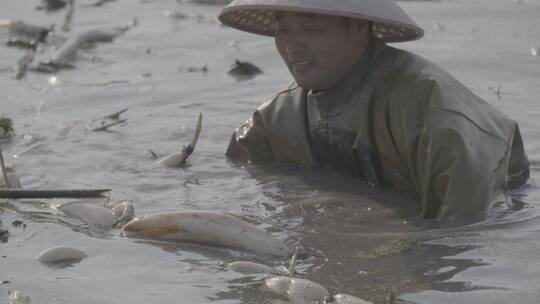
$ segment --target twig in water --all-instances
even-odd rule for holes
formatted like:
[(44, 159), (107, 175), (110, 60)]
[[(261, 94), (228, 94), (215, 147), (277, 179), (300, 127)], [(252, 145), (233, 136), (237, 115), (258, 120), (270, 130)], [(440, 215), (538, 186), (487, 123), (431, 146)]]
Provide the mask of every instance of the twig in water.
[(501, 97), (501, 93), (502, 85), (499, 85), (499, 86), (495, 93), (496, 95), (499, 99), (500, 101)]
[(49, 198), (97, 198), (106, 197), (106, 192), (110, 192), (112, 189), (79, 189), (57, 190), (40, 190), (18, 189), (0, 189), (0, 198), (13, 199), (21, 199), (42, 198), (40, 199)]
[(4, 136), (9, 133), (14, 131), (13, 127), (13, 123), (11, 119), (2, 115), (1, 117), (0, 115), (0, 128), (2, 132), (1, 134), (0, 132), (0, 137)]
[(110, 81), (98, 83), (77, 83), (77, 85), (82, 86), (107, 86), (115, 84), (129, 83), (131, 81), (127, 80), (110, 80)]
[(87, 6), (91, 7), (99, 7), (109, 2), (113, 2), (116, 0), (100, 0), (96, 2)]
[(148, 151), (152, 156), (154, 159), (158, 159), (159, 157), (155, 152), (150, 149), (148, 149)]
[(101, 127), (96, 128), (92, 130), (93, 132), (102, 131), (108, 131), (108, 128), (115, 125), (120, 124), (128, 120), (126, 119), (122, 119), (103, 126)]
[(66, 32), (70, 31), (70, 29), (74, 12), (74, 1), (76, 0), (69, 0), (68, 3), (67, 13), (66, 14), (63, 25), (62, 26), (62, 30), (66, 31)]
[(65, 7), (67, 3), (66, 2), (65, 0), (41, 0), (42, 3), (36, 7), (37, 10), (41, 10), (50, 11), (48, 12), (59, 10)]
[(102, 119), (120, 120), (120, 115), (127, 111), (129, 109), (127, 108), (126, 108), (114, 113), (113, 113), (109, 115), (103, 116)]
[(294, 253), (291, 259), (291, 261), (288, 269), (288, 273), (290, 277), (293, 277), (295, 272), (296, 265), (296, 261), (298, 249), (298, 247), (295, 247)]
[(4, 180), (6, 189), (7, 188), (11, 188), (11, 187), (7, 174), (7, 172), (3, 157), (1, 148), (0, 150), (0, 163)]
[(18, 62), (17, 65), (17, 69), (15, 74), (15, 78), (19, 80), (20, 79), (21, 79), (25, 76), (29, 66), (33, 62), (35, 54), (35, 50), (31, 50), (23, 56)]

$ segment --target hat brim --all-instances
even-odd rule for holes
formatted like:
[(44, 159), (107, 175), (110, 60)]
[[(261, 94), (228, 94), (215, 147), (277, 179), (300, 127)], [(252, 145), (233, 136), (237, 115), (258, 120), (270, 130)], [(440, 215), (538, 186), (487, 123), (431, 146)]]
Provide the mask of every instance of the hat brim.
[(266, 36), (274, 37), (277, 27), (276, 12), (295, 12), (331, 15), (372, 21), (372, 35), (386, 42), (401, 42), (419, 39), (424, 36), (424, 30), (418, 26), (406, 15), (405, 21), (365, 14), (348, 11), (306, 6), (301, 6), (287, 5), (288, 1), (280, 1), (286, 4), (280, 4), (278, 0), (266, 2), (275, 2), (275, 4), (262, 4), (261, 1), (250, 1), (259, 3), (251, 4), (249, 0), (236, 0), (222, 10), (218, 18), (224, 24), (239, 30)]

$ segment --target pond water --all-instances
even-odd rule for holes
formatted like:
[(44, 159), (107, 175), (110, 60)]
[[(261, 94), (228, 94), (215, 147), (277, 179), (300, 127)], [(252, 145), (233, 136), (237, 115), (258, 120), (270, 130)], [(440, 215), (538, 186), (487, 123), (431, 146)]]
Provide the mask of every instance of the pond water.
[[(7, 162), (14, 165), (25, 189), (112, 188), (110, 201), (130, 200), (137, 215), (188, 209), (226, 211), (250, 219), (291, 246), (301, 245), (307, 254), (298, 261), (299, 274), (327, 287), (333, 293), (348, 293), (378, 303), (537, 303), (540, 296), (540, 191), (538, 187), (540, 164), (540, 103), (540, 59), (531, 48), (540, 47), (540, 3), (536, 0), (481, 0), (405, 1), (399, 3), (427, 31), (423, 40), (396, 45), (426, 57), (452, 73), (478, 95), (519, 122), (531, 164), (531, 178), (527, 186), (513, 196), (520, 204), (495, 206), (486, 220), (463, 226), (446, 227), (420, 219), (415, 194), (366, 187), (329, 170), (303, 170), (285, 167), (247, 168), (232, 163), (223, 156), (232, 131), (250, 116), (256, 107), (292, 80), (269, 39), (222, 27), (216, 18), (221, 6), (170, 0), (116, 0), (94, 8), (89, 1), (76, 1), (71, 32), (87, 29), (128, 25), (136, 19), (136, 25), (110, 43), (104, 43), (79, 51), (75, 67), (52, 74), (31, 72), (19, 80), (14, 77), (14, 69), (25, 50), (0, 45), (0, 113), (13, 119), (16, 136), (0, 144)], [(92, 229), (52, 208), (66, 200), (0, 200), (0, 228), (9, 230), (9, 241), (0, 244), (0, 282), (0, 303), (8, 303), (8, 292), (18, 290), (31, 298), (33, 303), (288, 303), (264, 290), (262, 276), (246, 276), (227, 270), (225, 263), (237, 260), (250, 260), (273, 266), (287, 266), (289, 261), (222, 248), (127, 239), (116, 229), (105, 231)], [(71, 35), (59, 31), (66, 11), (48, 13), (34, 9), (40, 2), (0, 0), (0, 19), (22, 20), (41, 25), (55, 24), (59, 34)], [(190, 142), (199, 112), (203, 112), (203, 128), (197, 147), (186, 168), (172, 169), (161, 167), (151, 156), (148, 149), (165, 155)], [(33, 260), (41, 251), (61, 244), (84, 250), (90, 257), (67, 268), (49, 268)], [(226, 73), (236, 59), (252, 62), (265, 72), (250, 80), (238, 82)], [(99, 118), (126, 108), (126, 122), (109, 128), (109, 132), (91, 132), (100, 122)], [(15, 227), (10, 223), (20, 219), (27, 227)], [(206, 66), (208, 71), (189, 71)]]

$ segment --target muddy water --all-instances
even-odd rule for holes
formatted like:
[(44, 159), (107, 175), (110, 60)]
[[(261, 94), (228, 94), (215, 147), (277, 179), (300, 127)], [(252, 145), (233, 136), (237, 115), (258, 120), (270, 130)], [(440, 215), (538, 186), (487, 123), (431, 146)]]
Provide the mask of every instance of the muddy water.
[[(291, 81), (270, 40), (221, 27), (215, 19), (220, 7), (168, 0), (152, 1), (118, 0), (99, 7), (86, 7), (93, 1), (76, 1), (72, 31), (129, 24), (136, 17), (137, 25), (112, 42), (79, 52), (75, 68), (52, 74), (32, 73), (16, 81), (13, 70), (25, 50), (0, 46), (0, 113), (13, 118), (16, 137), (0, 145), (8, 162), (14, 164), (24, 188), (112, 188), (111, 201), (131, 200), (138, 215), (185, 209), (221, 210), (241, 215), (256, 222), (292, 246), (301, 245), (307, 254), (297, 263), (300, 274), (327, 287), (333, 293), (349, 293), (377, 303), (386, 303), (393, 294), (397, 302), (430, 303), (536, 303), (540, 293), (539, 233), (540, 225), (538, 174), (540, 167), (540, 132), (538, 126), (540, 86), (540, 58), (533, 56), (530, 47), (540, 47), (540, 4), (534, 0), (418, 1), (400, 3), (427, 32), (423, 40), (399, 45), (438, 63), (468, 85), (474, 92), (519, 122), (532, 164), (532, 177), (527, 187), (513, 197), (522, 202), (512, 207), (499, 203), (484, 222), (453, 227), (441, 227), (436, 223), (419, 220), (415, 194), (369, 188), (327, 170), (300, 170), (285, 167), (245, 168), (227, 161), (223, 154), (232, 130), (249, 117), (256, 106)], [(61, 200), (3, 200), (0, 211), (1, 229), (9, 229), (9, 242), (0, 244), (0, 282), (0, 303), (8, 302), (8, 291), (19, 290), (32, 298), (32, 303), (281, 303), (285, 301), (264, 291), (261, 277), (248, 277), (228, 271), (223, 263), (243, 259), (284, 267), (288, 261), (231, 250), (192, 245), (143, 241), (124, 238), (118, 230), (98, 231), (51, 208)], [(160, 167), (151, 157), (147, 148), (165, 155), (190, 141), (199, 111), (204, 114), (203, 131), (189, 166), (181, 170)], [(39, 2), (0, 0), (0, 19), (18, 19), (43, 25), (62, 24), (65, 12), (47, 13), (33, 9)], [(46, 267), (33, 260), (41, 251), (62, 244), (82, 249), (90, 256), (77, 265), (61, 269)], [(251, 61), (265, 72), (252, 80), (237, 82), (225, 73), (235, 59)], [(126, 122), (110, 128), (110, 132), (91, 132), (103, 116), (125, 108)], [(11, 226), (16, 219), (25, 222), (26, 228)], [(207, 72), (187, 72), (206, 65)], [(169, 18), (173, 12), (180, 12), (185, 18)]]

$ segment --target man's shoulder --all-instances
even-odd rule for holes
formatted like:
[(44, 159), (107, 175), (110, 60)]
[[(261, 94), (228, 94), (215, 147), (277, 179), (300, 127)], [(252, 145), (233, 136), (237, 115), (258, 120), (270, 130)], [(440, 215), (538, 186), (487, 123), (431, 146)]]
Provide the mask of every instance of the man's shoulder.
[(293, 95), (297, 92), (303, 89), (294, 81), (292, 81), (292, 82), (288, 84), (283, 88), (276, 93), (270, 100), (271, 101), (275, 100), (279, 100), (283, 98), (287, 98)]
[(385, 76), (384, 84), (380, 88), (382, 96), (390, 108), (402, 113), (402, 109), (407, 109), (408, 116), (411, 121), (423, 122), (434, 112), (444, 113), (444, 115), (436, 115), (437, 120), (432, 123), (438, 123), (442, 119), (454, 119), (458, 116), (466, 120), (476, 127), (486, 132), (501, 138), (516, 124), (494, 107), (475, 94), (452, 75), (427, 59), (407, 51), (392, 48), (393, 60)]
[[(421, 102), (424, 106), (428, 106), (425, 102), (428, 101), (430, 106), (438, 105), (443, 106), (452, 107), (462, 103), (469, 105), (488, 105), (484, 101), (458, 80), (453, 75), (429, 60), (421, 56), (408, 51), (390, 47), (388, 47), (386, 58), (382, 68), (384, 71), (381, 76), (379, 89), (391, 95), (395, 98), (401, 99), (400, 103), (406, 102), (413, 103)], [(441, 98), (435, 98), (434, 94)]]
[(383, 64), (388, 74), (393, 75), (396, 80), (404, 79), (405, 76), (415, 80), (434, 80), (436, 81), (443, 78), (446, 79), (451, 78), (452, 80), (458, 82), (449, 73), (430, 60), (420, 55), (401, 49), (395, 48), (390, 46), (386, 46), (380, 57), (384, 63)]
[(293, 82), (282, 89), (276, 94), (258, 107), (255, 113), (256, 116), (260, 117), (267, 127), (275, 127), (289, 120), (305, 120), (305, 105), (306, 91)]
[(259, 106), (258, 111), (274, 111), (281, 108), (289, 106), (293, 106), (299, 102), (303, 94), (305, 94), (303, 89), (297, 85), (297, 83), (293, 81), (280, 90), (273, 96)]

